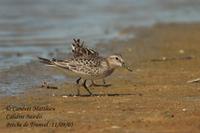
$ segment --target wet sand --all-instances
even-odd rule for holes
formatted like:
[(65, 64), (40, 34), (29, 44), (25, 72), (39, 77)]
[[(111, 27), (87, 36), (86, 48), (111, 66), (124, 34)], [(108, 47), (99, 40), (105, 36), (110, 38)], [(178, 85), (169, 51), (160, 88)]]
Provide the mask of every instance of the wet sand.
[[(0, 128), (1, 132), (16, 132), (24, 133), (29, 131), (36, 132), (47, 132), (51, 133), (58, 132), (98, 132), (119, 133), (123, 132), (159, 133), (196, 133), (200, 132), (200, 83), (187, 83), (188, 80), (194, 79), (200, 77), (200, 72), (199, 68), (200, 64), (200, 44), (200, 24), (196, 23), (192, 24), (158, 24), (150, 28), (138, 28), (130, 27), (121, 31), (121, 35), (135, 33), (135, 38), (125, 41), (112, 41), (108, 43), (111, 45), (105, 45), (109, 53), (121, 53), (131, 67), (134, 71), (131, 73), (122, 69), (118, 70), (106, 80), (113, 85), (111, 87), (103, 88), (99, 87), (90, 90), (97, 96), (88, 96), (84, 89), (80, 88), (82, 96), (78, 97), (70, 96), (76, 93), (77, 85), (69, 83), (61, 84), (52, 84), (59, 89), (51, 89), (36, 87), (17, 96), (8, 96), (1, 98), (0, 105)], [(40, 115), (41, 117), (29, 119), (18, 118), (14, 119), (8, 115), (20, 115)], [(30, 127), (31, 122), (46, 123), (48, 120), (50, 124), (45, 127), (38, 126)], [(23, 123), (27, 122), (29, 125), (21, 128), (19, 123), (17, 128), (7, 124), (16, 122)], [(65, 123), (58, 126), (57, 128), (51, 125), (61, 122)], [(97, 48), (101, 50), (106, 48), (102, 45), (97, 45)], [(34, 108), (37, 107), (47, 107), (41, 111)], [(20, 108), (24, 111), (12, 111)], [(30, 110), (25, 110), (25, 107), (29, 107)], [(15, 106), (10, 109), (5, 107)]]

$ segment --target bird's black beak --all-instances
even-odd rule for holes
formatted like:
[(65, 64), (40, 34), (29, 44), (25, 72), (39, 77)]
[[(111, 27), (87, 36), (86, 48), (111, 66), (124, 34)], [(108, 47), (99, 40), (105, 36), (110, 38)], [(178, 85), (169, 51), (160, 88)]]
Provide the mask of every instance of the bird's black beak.
[(128, 67), (126, 63), (123, 63), (122, 66), (124, 68), (131, 72), (133, 71), (129, 68), (129, 65)]

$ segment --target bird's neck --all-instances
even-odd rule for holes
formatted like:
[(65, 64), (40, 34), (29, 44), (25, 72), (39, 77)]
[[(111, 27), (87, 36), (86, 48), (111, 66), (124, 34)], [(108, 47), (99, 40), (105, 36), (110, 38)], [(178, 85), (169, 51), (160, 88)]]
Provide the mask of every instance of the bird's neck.
[(108, 69), (113, 70), (117, 67), (111, 64), (110, 63), (108, 59), (105, 59), (105, 62), (102, 64), (108, 68)]

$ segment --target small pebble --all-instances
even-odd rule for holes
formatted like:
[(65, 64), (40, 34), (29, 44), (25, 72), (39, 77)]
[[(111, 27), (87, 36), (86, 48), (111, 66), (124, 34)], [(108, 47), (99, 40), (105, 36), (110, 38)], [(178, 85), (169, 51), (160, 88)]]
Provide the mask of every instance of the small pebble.
[(70, 114), (72, 114), (76, 112), (70, 111), (66, 112)]
[(185, 112), (186, 110), (186, 108), (184, 108), (181, 110)]
[(181, 54), (185, 53), (183, 49), (180, 49), (179, 52)]
[(110, 128), (117, 129), (121, 127), (115, 125)]
[(63, 98), (67, 98), (69, 96), (62, 96)]
[(166, 60), (167, 58), (166, 57), (162, 57), (162, 60)]

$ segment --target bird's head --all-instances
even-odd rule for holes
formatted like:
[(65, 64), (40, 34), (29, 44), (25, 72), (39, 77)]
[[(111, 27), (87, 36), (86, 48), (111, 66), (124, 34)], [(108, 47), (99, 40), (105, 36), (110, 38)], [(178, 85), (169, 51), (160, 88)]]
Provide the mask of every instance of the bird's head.
[(121, 55), (117, 54), (116, 54), (109, 56), (107, 59), (107, 60), (109, 64), (112, 68), (121, 67), (125, 68), (130, 71), (133, 71), (130, 69), (129, 68), (124, 61)]

